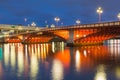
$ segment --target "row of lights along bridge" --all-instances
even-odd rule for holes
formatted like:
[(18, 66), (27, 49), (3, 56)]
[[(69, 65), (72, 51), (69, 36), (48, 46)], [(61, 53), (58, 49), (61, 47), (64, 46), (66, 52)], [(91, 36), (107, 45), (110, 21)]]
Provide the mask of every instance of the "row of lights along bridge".
[[(103, 9), (100, 7), (98, 7), (96, 11), (98, 14), (98, 22), (101, 22), (101, 16), (103, 12)], [(59, 23), (60, 19), (59, 17), (55, 17), (54, 19), (56, 23), (56, 25), (52, 24), (51, 27), (59, 26), (58, 25), (58, 21)], [(32, 21), (31, 26), (35, 27), (37, 25), (35, 24), (37, 23), (33, 22)], [(80, 20), (78, 18), (76, 21), (76, 24), (80, 25), (78, 24), (80, 24)], [(120, 14), (119, 12), (117, 16), (119, 21), (120, 21)], [(25, 22), (27, 21), (26, 17), (25, 20), (24, 18)], [(44, 22), (47, 23), (47, 21)], [(63, 25), (63, 23), (60, 24)], [(49, 25), (45, 26), (48, 27), (48, 26)]]

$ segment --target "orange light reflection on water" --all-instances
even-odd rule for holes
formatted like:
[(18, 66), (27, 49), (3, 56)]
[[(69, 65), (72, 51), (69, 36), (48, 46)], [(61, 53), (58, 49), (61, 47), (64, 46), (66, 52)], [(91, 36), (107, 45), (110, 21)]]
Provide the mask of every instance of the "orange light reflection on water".
[(58, 52), (55, 54), (55, 58), (60, 60), (64, 66), (64, 67), (68, 68), (70, 65), (70, 53), (69, 49), (64, 49), (66, 50)]
[[(119, 62), (120, 54), (120, 48), (119, 50), (120, 45), (116, 45), (102, 46), (84, 46), (72, 48), (73, 49), (73, 53), (69, 48), (65, 48), (65, 49), (58, 46), (59, 49), (54, 53), (53, 52), (51, 46), (48, 45), (50, 44), (31, 44), (25, 45), (19, 44), (15, 43), (17, 44), (5, 44), (3, 48), (4, 52), (3, 57), (4, 55), (4, 61), (5, 67), (7, 66), (11, 66), (12, 70), (16, 68), (17, 67), (18, 76), (20, 76), (24, 73), (29, 74), (31, 78), (36, 78), (39, 73), (38, 71), (41, 71), (39, 67), (40, 66), (39, 63), (42, 62), (44, 66), (45, 64), (45, 70), (46, 68), (49, 70), (51, 63), (50, 65), (48, 59), (52, 57), (53, 58), (49, 60), (54, 60), (53, 61), (52, 66), (51, 72), (52, 70), (52, 78), (55, 79), (63, 79), (65, 71), (66, 73), (68, 69), (68, 73), (69, 71), (71, 66), (75, 66), (74, 67), (76, 71), (76, 72), (80, 72), (84, 71), (88, 72), (88, 71), (93, 69), (97, 67), (95, 66), (98, 66), (97, 70), (94, 76), (94, 80), (101, 80), (99, 79), (107, 80), (106, 77), (107, 74), (105, 70), (105, 66), (104, 65), (100, 66), (97, 64), (102, 64), (117, 63), (118, 60)], [(119, 74), (120, 76), (119, 70), (120, 72), (120, 67), (116, 68), (114, 69), (116, 69), (115, 72), (116, 77), (120, 79)], [(0, 62), (0, 66), (1, 74), (3, 74), (2, 71), (3, 73), (2, 67)], [(57, 71), (58, 69), (58, 68), (62, 71)], [(59, 44), (62, 45), (62, 44), (63, 43)], [(55, 48), (57, 49), (57, 47)], [(25, 55), (24, 53), (25, 51)]]

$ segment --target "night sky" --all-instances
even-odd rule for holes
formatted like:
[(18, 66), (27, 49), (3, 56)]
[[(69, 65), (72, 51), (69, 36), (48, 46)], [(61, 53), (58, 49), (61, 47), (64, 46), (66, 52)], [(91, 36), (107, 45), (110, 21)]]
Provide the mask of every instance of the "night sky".
[[(81, 22), (81, 24), (95, 23), (98, 22), (98, 14), (96, 13), (96, 9), (100, 6), (103, 8), (102, 21), (114, 21), (118, 20), (117, 15), (120, 11), (120, 0), (0, 0), (0, 24), (11, 24), (15, 25), (19, 24), (24, 25), (30, 24), (34, 21), (37, 25), (38, 26), (45, 26), (46, 24), (51, 25), (51, 24), (55, 24), (54, 17), (58, 16), (61, 19), (59, 23), (59, 27), (63, 22), (63, 25), (74, 25), (76, 20), (79, 19)], [(27, 21), (25, 22), (24, 18), (27, 18)]]

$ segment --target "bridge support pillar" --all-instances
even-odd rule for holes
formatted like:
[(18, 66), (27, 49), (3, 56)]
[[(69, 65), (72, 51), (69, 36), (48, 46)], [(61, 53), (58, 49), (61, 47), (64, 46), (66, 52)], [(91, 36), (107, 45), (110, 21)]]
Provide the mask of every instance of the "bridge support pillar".
[(69, 38), (67, 42), (67, 46), (71, 46), (70, 47), (74, 46), (74, 31), (75, 30), (71, 29), (69, 31)]

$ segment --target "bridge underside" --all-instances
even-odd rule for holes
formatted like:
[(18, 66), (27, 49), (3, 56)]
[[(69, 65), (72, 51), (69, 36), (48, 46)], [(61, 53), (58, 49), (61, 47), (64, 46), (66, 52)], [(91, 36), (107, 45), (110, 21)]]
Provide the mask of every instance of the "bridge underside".
[[(74, 33), (73, 39), (75, 44), (92, 44), (101, 43), (106, 40), (113, 38), (117, 37), (115, 36), (120, 36), (120, 27), (118, 26), (113, 26), (115, 27), (111, 26), (110, 27), (106, 26), (108, 27), (104, 27), (88, 28), (79, 28), (73, 29)], [(17, 36), (16, 37), (12, 37), (8, 39), (6, 39), (6, 42), (16, 42), (31, 43), (44, 43), (49, 42), (53, 40), (54, 42), (54, 40), (57, 41), (68, 41), (70, 36), (72, 35), (69, 35), (69, 29), (61, 29), (59, 30), (53, 30), (40, 32), (28, 34), (26, 35), (20, 35), (22, 36), (26, 36), (23, 38), (21, 38)], [(59, 38), (55, 40), (54, 38)]]
[[(103, 43), (103, 41), (113, 38), (118, 37), (116, 36), (120, 36), (120, 28), (118, 27), (110, 27), (108, 28), (103, 28), (95, 29), (94, 31), (94, 28), (92, 33), (89, 29), (89, 31), (87, 35), (84, 35), (83, 33), (82, 37), (80, 37), (76, 39), (75, 38), (75, 43), (82, 44), (92, 44), (96, 43), (94, 44), (99, 43)], [(86, 33), (87, 33), (87, 32), (86, 31)], [(80, 34), (79, 33), (79, 35), (80, 35)]]
[[(66, 42), (66, 40), (65, 33), (67, 36), (66, 32), (62, 31), (63, 33), (58, 32), (60, 31), (52, 31), (48, 32), (44, 31), (44, 32), (33, 33), (28, 35), (21, 35), (8, 38), (7, 38), (5, 42), (12, 43), (13, 42), (14, 43), (18, 42), (17, 43), (23, 42), (21, 43), (44, 43), (53, 42), (51, 41), (59, 42), (63, 41)], [(20, 38), (20, 36), (26, 36), (24, 38)]]

